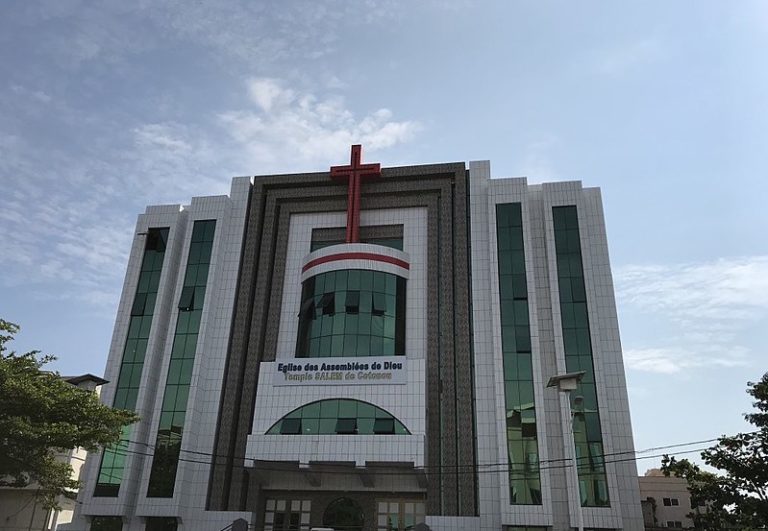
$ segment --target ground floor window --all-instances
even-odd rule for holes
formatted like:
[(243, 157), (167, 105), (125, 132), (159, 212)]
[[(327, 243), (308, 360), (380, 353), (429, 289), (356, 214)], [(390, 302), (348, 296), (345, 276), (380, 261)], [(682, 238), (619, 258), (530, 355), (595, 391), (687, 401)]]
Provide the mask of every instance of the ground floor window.
[(178, 526), (177, 519), (173, 517), (147, 517), (146, 520), (145, 531), (176, 531)]
[(122, 517), (118, 516), (98, 516), (91, 519), (91, 531), (122, 531)]
[(382, 500), (377, 502), (377, 531), (404, 531), (413, 529), (417, 524), (425, 522), (425, 506), (423, 502), (417, 501), (395, 500)]
[(311, 500), (269, 499), (266, 502), (264, 531), (309, 531), (310, 527)]

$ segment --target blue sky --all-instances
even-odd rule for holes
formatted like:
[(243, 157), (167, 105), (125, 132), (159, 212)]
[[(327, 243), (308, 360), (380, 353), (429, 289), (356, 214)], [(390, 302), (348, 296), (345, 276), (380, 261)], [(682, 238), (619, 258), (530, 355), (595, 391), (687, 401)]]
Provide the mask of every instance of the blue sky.
[(64, 373), (103, 372), (136, 216), (148, 203), (187, 202), (192, 195), (226, 194), (231, 176), (323, 169), (346, 160), (350, 143), (363, 142), (367, 159), (393, 165), (490, 159), (493, 176), (527, 176), (530, 182), (577, 179), (603, 190), (637, 449), (707, 438), (746, 429), (740, 414), (750, 408), (744, 385), (768, 370), (768, 237), (768, 180), (768, 67), (768, 2), (562, 2), (380, 1), (351, 2), (87, 1), (40, 2), (7, 0), (0, 5), (0, 219), (0, 317), (22, 324), (17, 350), (39, 349), (59, 356), (54, 367)]

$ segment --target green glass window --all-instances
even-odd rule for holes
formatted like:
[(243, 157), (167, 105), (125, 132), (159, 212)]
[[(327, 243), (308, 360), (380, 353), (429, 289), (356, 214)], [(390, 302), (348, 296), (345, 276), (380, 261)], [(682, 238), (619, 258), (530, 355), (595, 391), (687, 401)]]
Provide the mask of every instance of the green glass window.
[(337, 418), (335, 433), (338, 434), (357, 434), (357, 418)]
[(178, 305), (178, 316), (165, 388), (147, 495), (149, 497), (169, 497), (173, 496), (191, 379), (197, 345), (200, 323), (205, 297), (208, 273), (216, 223), (215, 219), (194, 222), (183, 286)]
[[(582, 506), (609, 506), (609, 500), (604, 462), (600, 418), (594, 374), (593, 353), (590, 335), (587, 301), (583, 269), (577, 208), (573, 206), (553, 207), (553, 215), (556, 255), (566, 369), (570, 372), (585, 371), (585, 375), (577, 390), (570, 393), (574, 415), (573, 423)], [(584, 398), (578, 409), (573, 402), (579, 396)]]
[(311, 357), (333, 357), (388, 356), (405, 355), (405, 306), (406, 280), (396, 275), (368, 270), (343, 270), (319, 274), (308, 279), (303, 283), (296, 356), (300, 358)]
[(511, 503), (537, 505), (542, 503), (539, 465), (535, 402), (533, 386), (532, 350), (529, 320), (528, 300), (521, 203), (511, 203), (496, 205), (499, 290), (501, 314), (503, 369), (504, 374), (507, 446)]
[(91, 519), (90, 531), (122, 531), (122, 517), (118, 516), (96, 516)]
[(395, 434), (395, 422), (393, 418), (377, 418), (374, 422), (373, 430), (374, 434)]
[[(168, 228), (150, 228), (146, 234), (145, 247), (139, 274), (138, 285), (131, 308), (128, 332), (124, 348), (113, 404), (115, 408), (135, 411), (136, 404), (151, 326), (169, 230)], [(117, 497), (123, 477), (125, 456), (132, 431), (132, 426), (127, 426), (122, 431), (119, 443), (105, 449), (102, 455), (94, 496), (101, 497)]]
[(410, 435), (408, 429), (396, 418), (381, 408), (365, 402), (349, 399), (328, 399), (307, 404), (289, 413), (272, 426), (266, 433), (270, 435), (280, 434), (285, 435), (362, 435), (381, 434)]
[[(368, 244), (377, 245), (393, 248), (402, 251), (403, 249), (403, 237), (394, 237), (392, 238), (362, 238), (360, 242)], [(342, 240), (330, 240), (328, 241), (312, 241), (310, 251), (312, 252), (326, 247), (346, 243)]]
[(289, 419), (284, 419), (280, 427), (280, 434), (295, 435), (301, 434), (301, 418), (291, 418)]

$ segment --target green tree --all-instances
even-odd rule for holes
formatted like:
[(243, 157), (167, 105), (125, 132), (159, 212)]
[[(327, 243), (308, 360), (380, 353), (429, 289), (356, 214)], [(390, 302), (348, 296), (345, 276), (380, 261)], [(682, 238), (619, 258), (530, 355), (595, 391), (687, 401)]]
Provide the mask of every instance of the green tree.
[(72, 469), (69, 464), (56, 459), (56, 454), (77, 447), (91, 451), (118, 441), (123, 427), (138, 420), (134, 413), (110, 408), (100, 403), (96, 394), (67, 383), (57, 374), (40, 370), (44, 365), (56, 358), (40, 355), (39, 351), (17, 354), (6, 347), (19, 330), (18, 325), (0, 319), (0, 486), (22, 487), (35, 482), (38, 486), (37, 495), (46, 507), (55, 509), (58, 496), (67, 494), (68, 490), (78, 488), (78, 481), (71, 479)]
[(711, 531), (729, 529), (747, 530), (766, 529), (768, 525), (768, 372), (757, 383), (749, 382), (747, 391), (754, 399), (755, 412), (744, 415), (745, 419), (758, 429), (752, 432), (720, 437), (716, 445), (702, 452), (701, 457), (705, 464), (719, 471), (715, 473), (706, 471), (685, 459), (680, 460), (667, 456), (663, 458), (662, 469), (667, 476), (672, 475), (687, 479), (692, 505), (698, 508), (691, 513), (696, 529)]

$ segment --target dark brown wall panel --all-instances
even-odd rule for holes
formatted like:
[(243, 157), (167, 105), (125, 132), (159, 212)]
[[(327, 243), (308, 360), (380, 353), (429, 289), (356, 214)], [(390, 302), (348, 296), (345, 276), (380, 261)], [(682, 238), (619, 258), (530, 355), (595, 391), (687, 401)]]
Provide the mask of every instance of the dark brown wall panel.
[[(428, 213), (428, 300), (438, 302), (428, 306), (427, 357), (427, 514), (472, 516), (476, 514), (476, 491), (473, 400), (469, 297), (467, 172), (463, 163), (382, 168), (382, 178), (362, 186), (362, 209), (425, 207)], [(243, 465), (247, 438), (251, 429), (260, 362), (275, 360), (280, 311), (273, 311), (281, 306), (290, 216), (296, 213), (346, 211), (347, 186), (331, 181), (327, 172), (257, 177), (252, 192), (228, 360), (223, 388), (216, 447), (216, 458), (209, 485), (209, 510), (242, 510), (253, 503), (255, 494), (247, 492), (247, 475)]]

